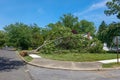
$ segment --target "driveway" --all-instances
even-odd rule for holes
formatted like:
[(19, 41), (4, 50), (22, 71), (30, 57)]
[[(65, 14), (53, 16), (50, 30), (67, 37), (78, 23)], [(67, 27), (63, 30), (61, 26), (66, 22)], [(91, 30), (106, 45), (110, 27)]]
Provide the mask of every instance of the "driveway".
[(14, 51), (0, 50), (0, 80), (32, 80), (30, 75), (27, 71), (27, 69), (24, 62), (20, 60), (16, 53)]

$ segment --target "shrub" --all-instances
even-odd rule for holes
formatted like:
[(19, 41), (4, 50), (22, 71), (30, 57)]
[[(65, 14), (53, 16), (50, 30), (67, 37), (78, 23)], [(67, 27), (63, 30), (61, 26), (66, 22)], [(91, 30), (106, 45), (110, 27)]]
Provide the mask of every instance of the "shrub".
[(33, 50), (32, 47), (29, 47), (28, 50)]
[(93, 42), (89, 49), (87, 50), (91, 53), (99, 53), (103, 52), (103, 45), (99, 40), (95, 39), (91, 42)]
[(45, 45), (40, 51), (41, 53), (50, 54), (54, 52), (55, 50), (55, 45), (52, 43), (48, 45)]

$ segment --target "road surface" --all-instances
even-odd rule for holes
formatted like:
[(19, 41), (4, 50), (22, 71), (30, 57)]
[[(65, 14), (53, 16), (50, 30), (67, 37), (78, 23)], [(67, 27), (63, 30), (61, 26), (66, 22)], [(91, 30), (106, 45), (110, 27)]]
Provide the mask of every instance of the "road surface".
[(34, 79), (35, 80), (120, 80), (120, 70), (116, 70), (104, 71), (75, 71), (65, 70), (61, 70), (49, 69), (36, 67), (29, 65), (27, 65), (28, 68), (30, 73)]
[(0, 80), (32, 80), (32, 79), (30, 75), (27, 71), (26, 65), (25, 64), (18, 56), (15, 52), (11, 51), (4, 50), (0, 50)]
[(79, 71), (63, 70), (51, 69), (43, 68), (32, 66), (27, 64), (27, 65), (23, 62), (22, 62), (15, 52), (11, 51), (4, 50), (0, 50), (0, 80), (120, 80), (120, 70), (116, 70), (102, 71)]

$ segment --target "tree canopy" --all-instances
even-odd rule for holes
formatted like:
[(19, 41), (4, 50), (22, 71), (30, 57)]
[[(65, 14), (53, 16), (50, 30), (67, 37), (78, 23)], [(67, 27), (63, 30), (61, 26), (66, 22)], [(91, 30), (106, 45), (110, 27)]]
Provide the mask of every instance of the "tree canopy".
[(81, 20), (80, 23), (80, 32), (85, 34), (86, 33), (90, 32), (92, 35), (94, 34), (96, 30), (95, 29), (94, 23), (92, 22), (90, 22), (86, 20)]
[(45, 53), (57, 53), (61, 52), (61, 50), (75, 51), (75, 53), (78, 52), (101, 52), (102, 50), (102, 46), (101, 42), (97, 39), (90, 40), (87, 38), (83, 36), (85, 34), (89, 32), (93, 36), (96, 30), (95, 29), (94, 23), (86, 20), (83, 20), (79, 21), (78, 18), (71, 14), (64, 14), (61, 18), (60, 16), (60, 20), (55, 23), (50, 23), (46, 26), (44, 27), (40, 27), (36, 24), (29, 25), (22, 23), (17, 23), (8, 25), (4, 27), (4, 32), (0, 32), (0, 38), (4, 37), (4, 33), (5, 33), (5, 37), (2, 43), (0, 43), (0, 45), (15, 46), (13, 47), (24, 49), (35, 49), (35, 51), (39, 51)]
[(4, 28), (4, 29), (7, 34), (7, 38), (6, 45), (8, 45), (9, 47), (9, 45), (17, 47), (21, 47), (23, 49), (27, 49), (32, 46), (36, 47), (37, 46), (41, 44), (42, 44), (43, 41), (41, 40), (43, 40), (41, 35), (40, 34), (40, 29), (37, 25), (29, 26), (25, 24), (21, 23), (14, 23), (16, 24), (11, 24), (5, 27)]
[(101, 43), (105, 43), (106, 41), (106, 31), (108, 27), (106, 23), (104, 22), (106, 21), (102, 21), (102, 22), (99, 27), (97, 34), (98, 39), (101, 41), (103, 42)]
[(64, 27), (68, 27), (72, 29), (73, 29), (75, 25), (78, 21), (78, 17), (76, 17), (71, 14), (64, 14), (61, 18), (60, 16), (61, 21), (60, 21)]
[(119, 20), (120, 18), (120, 0), (111, 0), (113, 1), (108, 1), (106, 4), (107, 8), (109, 9), (105, 10), (105, 14), (108, 15), (116, 15)]

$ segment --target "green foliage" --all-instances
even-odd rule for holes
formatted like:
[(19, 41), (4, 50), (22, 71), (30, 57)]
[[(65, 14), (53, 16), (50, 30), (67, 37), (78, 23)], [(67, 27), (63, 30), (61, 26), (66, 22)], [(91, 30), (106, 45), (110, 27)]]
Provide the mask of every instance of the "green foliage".
[(103, 43), (107, 42), (106, 41), (106, 30), (108, 26), (107, 25), (103, 20), (99, 27), (97, 34), (98, 39)]
[(86, 20), (81, 20), (80, 23), (80, 32), (83, 34), (90, 32), (92, 36), (94, 34), (96, 30), (95, 29), (94, 23), (92, 22), (90, 22)]
[(120, 18), (120, 0), (111, 0), (113, 1), (108, 1), (106, 4), (106, 5), (108, 8), (108, 10), (105, 10), (105, 14), (108, 15), (116, 15), (119, 20)]
[(106, 41), (109, 47), (112, 46), (114, 37), (116, 36), (120, 36), (120, 23), (111, 23), (106, 31)]
[(11, 24), (7, 26), (4, 28), (7, 33), (8, 37), (8, 42), (12, 43), (10, 44), (14, 44), (15, 45), (11, 45), (17, 47), (19, 46), (23, 48), (21, 49), (27, 49), (30, 44), (30, 37), (31, 39), (30, 31), (28, 26), (22, 23), (17, 23), (15, 24)]
[(21, 23), (14, 23), (16, 24), (11, 24), (5, 27), (4, 29), (7, 34), (7, 39), (6, 37), (7, 42), (6, 40), (6, 45), (11, 46), (17, 47), (21, 47), (23, 49), (28, 49), (28, 47), (33, 47), (33, 48), (38, 46), (38, 45), (42, 44), (43, 40), (42, 36), (40, 34), (40, 28), (36, 25), (29, 26), (25, 24)]
[[(90, 32), (92, 36), (95, 33), (95, 27), (93, 22), (90, 22), (86, 20), (81, 20), (80, 22), (78, 21), (78, 17), (76, 17), (71, 14), (64, 14), (62, 17), (60, 17), (61, 21), (58, 21), (59, 22), (59, 25), (70, 28), (72, 32), (74, 30), (74, 32), (73, 33), (75, 33), (76, 34), (77, 33), (77, 34), (81, 34), (82, 33), (82, 34), (86, 34), (87, 33)], [(57, 22), (54, 26), (52, 23), (51, 24), (49, 24), (49, 26), (52, 26), (52, 27), (55, 26), (56, 24), (58, 24)], [(57, 25), (58, 26), (58, 25)]]
[(77, 35), (72, 34), (72, 35), (67, 36), (61, 39), (60, 38), (60, 43), (57, 45), (55, 46), (62, 49), (75, 49), (79, 48), (80, 45), (81, 47), (81, 40), (85, 38), (81, 37), (81, 35), (79, 34), (75, 34)]
[(104, 20), (103, 22), (102, 20), (102, 22), (99, 27), (98, 32), (99, 33), (100, 33), (105, 30), (107, 29), (107, 25)]
[(69, 28), (73, 29), (75, 25), (78, 21), (78, 17), (75, 17), (71, 14), (65, 14), (61, 17), (60, 17), (62, 25), (65, 27), (69, 27)]
[[(119, 36), (120, 36), (120, 23), (112, 23), (108, 25), (109, 26), (105, 28), (105, 27), (104, 25), (103, 32), (101, 28), (101, 32), (100, 30), (97, 34), (98, 39), (103, 42), (102, 43), (104, 43), (104, 42), (108, 44), (107, 45), (108, 47), (112, 47), (114, 45), (113, 42), (114, 37)], [(102, 27), (102, 23), (101, 26)]]
[(103, 51), (103, 45), (98, 39), (94, 39), (93, 38), (92, 43), (89, 49), (87, 50), (91, 53), (102, 53)]
[(29, 47), (28, 50), (30, 50), (30, 51), (34, 49), (31, 47)]
[(103, 46), (100, 41), (96, 39), (90, 40), (86, 38), (79, 34), (70, 34), (72, 35), (65, 36), (59, 39), (57, 39), (53, 41), (52, 40), (48, 42), (53, 42), (50, 44), (48, 44), (43, 47), (40, 51), (42, 52), (40, 53), (66, 53), (73, 52), (80, 53), (78, 52), (84, 53), (88, 52), (95, 53), (97, 52), (98, 53), (102, 52), (102, 48)]
[[(27, 49), (31, 50), (32, 49), (36, 49), (35, 51), (41, 50), (39, 51), (42, 53), (48, 53), (46, 54), (55, 53), (66, 53), (73, 52), (77, 53), (82, 52), (100, 52), (101, 50), (101, 43), (97, 40), (89, 40), (88, 38), (84, 37), (85, 34), (89, 32), (92, 35), (94, 35), (95, 31), (95, 27), (93, 23), (86, 20), (81, 20), (79, 23), (78, 18), (79, 17), (76, 17), (71, 14), (66, 14), (59, 18), (61, 19), (61, 20), (55, 23), (51, 23), (46, 26), (45, 28), (41, 28), (36, 24), (31, 25), (27, 25), (22, 23), (18, 23), (12, 24), (9, 25), (4, 28), (6, 34), (5, 41), (6, 42), (5, 44), (9, 46), (12, 46), (23, 49)], [(95, 43), (94, 47), (93, 48), (92, 44)], [(3, 43), (5, 42), (0, 41)]]
[(40, 27), (38, 25), (34, 24), (35, 25), (31, 25), (30, 27), (32, 39), (31, 37), (31, 47), (33, 47), (33, 49), (37, 48), (38, 46), (43, 44), (44, 38), (43, 40), (43, 36), (41, 32), (42, 32)]
[(41, 53), (50, 54), (54, 52), (55, 50), (55, 45), (52, 43), (48, 45), (45, 45), (40, 51)]
[(5, 39), (6, 35), (5, 32), (0, 30), (0, 47), (4, 46), (6, 41)]

